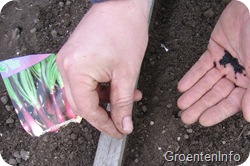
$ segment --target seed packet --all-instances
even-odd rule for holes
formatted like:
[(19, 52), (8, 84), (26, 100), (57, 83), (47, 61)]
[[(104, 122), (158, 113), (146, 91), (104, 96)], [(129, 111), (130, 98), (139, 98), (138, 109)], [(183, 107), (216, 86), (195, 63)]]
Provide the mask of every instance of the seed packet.
[(70, 107), (70, 106), (65, 95), (64, 85), (56, 64), (56, 54), (38, 54), (36, 55), (30, 55), (11, 59), (0, 62), (0, 70), (2, 77), (10, 98), (20, 121), (22, 125), (26, 132), (33, 136), (39, 136), (48, 132), (57, 132), (61, 126), (64, 126), (71, 122), (76, 122), (80, 123), (81, 117), (75, 115)]

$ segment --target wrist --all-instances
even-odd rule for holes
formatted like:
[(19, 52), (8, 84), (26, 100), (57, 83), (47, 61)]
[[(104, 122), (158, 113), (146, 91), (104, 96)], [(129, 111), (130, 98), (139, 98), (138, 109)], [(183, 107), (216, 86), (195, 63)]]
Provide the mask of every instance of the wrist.
[[(100, 13), (105, 14), (120, 15), (121, 13), (126, 14), (127, 13), (133, 14), (133, 13), (137, 15), (139, 13), (140, 13), (148, 20), (151, 15), (153, 9), (154, 1), (155, 0), (89, 0), (94, 3), (93, 7), (91, 7), (96, 9), (94, 10), (98, 10)], [(104, 3), (99, 3), (99, 2), (103, 2)]]

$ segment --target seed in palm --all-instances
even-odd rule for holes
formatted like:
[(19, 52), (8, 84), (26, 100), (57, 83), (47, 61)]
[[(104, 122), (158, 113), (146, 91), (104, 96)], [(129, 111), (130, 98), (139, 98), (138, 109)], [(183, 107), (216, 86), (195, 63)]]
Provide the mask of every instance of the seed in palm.
[[(221, 60), (219, 61), (220, 65), (223, 65), (226, 69), (226, 65), (229, 64), (233, 67), (235, 75), (235, 79), (237, 79), (236, 74), (238, 73), (242, 74), (245, 69), (241, 64), (240, 65), (238, 59), (232, 56), (229, 52), (225, 50), (225, 53)], [(245, 74), (244, 75), (245, 77)]]

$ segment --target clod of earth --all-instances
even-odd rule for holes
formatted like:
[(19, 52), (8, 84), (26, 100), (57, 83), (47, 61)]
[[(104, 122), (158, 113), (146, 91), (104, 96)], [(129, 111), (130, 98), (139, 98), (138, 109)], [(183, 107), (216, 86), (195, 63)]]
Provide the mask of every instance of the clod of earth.
[(232, 56), (229, 52), (225, 50), (225, 53), (222, 59), (219, 61), (220, 65), (224, 65), (225, 69), (227, 64), (231, 64), (234, 69), (235, 75), (238, 73), (240, 73), (240, 74), (244, 72), (242, 71), (246, 69), (240, 64), (239, 63), (238, 59)]

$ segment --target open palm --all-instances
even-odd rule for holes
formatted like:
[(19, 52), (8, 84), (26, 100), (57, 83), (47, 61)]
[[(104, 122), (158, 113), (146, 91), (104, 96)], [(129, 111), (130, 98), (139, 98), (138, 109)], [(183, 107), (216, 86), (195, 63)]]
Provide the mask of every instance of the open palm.
[[(208, 48), (200, 58), (188, 72), (184, 76), (180, 81), (178, 85), (179, 92), (185, 92), (178, 100), (178, 105), (180, 109), (184, 110), (181, 117), (184, 123), (191, 124), (199, 120), (200, 124), (204, 126), (210, 126), (218, 123), (242, 110), (246, 120), (250, 122), (250, 94), (250, 89), (249, 85), (250, 81), (250, 52), (248, 48), (250, 48), (250, 17), (249, 12), (245, 5), (240, 2), (232, 1), (223, 12), (212, 33), (209, 42)], [(231, 53), (234, 63), (222, 63), (222, 60), (225, 54), (230, 55)]]

